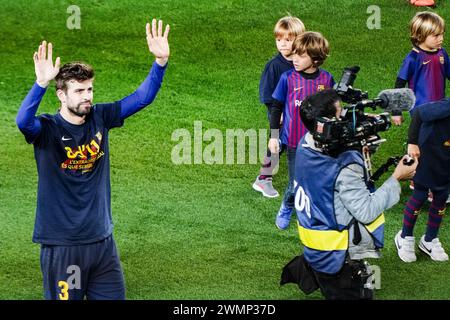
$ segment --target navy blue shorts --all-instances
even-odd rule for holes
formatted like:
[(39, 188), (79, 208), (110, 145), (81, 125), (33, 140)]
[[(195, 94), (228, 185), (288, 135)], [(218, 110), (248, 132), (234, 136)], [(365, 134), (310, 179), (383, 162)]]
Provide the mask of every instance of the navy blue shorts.
[(105, 239), (91, 244), (70, 246), (50, 245), (41, 245), (41, 254), (40, 259), (43, 276), (44, 290), (45, 299), (56, 300), (82, 300), (86, 297), (89, 300), (125, 300), (125, 287), (123, 274), (116, 246), (112, 235)]

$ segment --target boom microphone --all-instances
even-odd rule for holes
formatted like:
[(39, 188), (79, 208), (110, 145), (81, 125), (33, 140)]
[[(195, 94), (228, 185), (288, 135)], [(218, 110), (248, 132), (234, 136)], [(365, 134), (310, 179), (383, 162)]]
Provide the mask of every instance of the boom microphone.
[(383, 101), (380, 106), (388, 112), (397, 111), (410, 111), (414, 107), (416, 100), (414, 93), (411, 89), (407, 88), (400, 88), (396, 89), (387, 89), (380, 92), (377, 98)]
[(358, 102), (354, 105), (355, 107), (363, 110), (366, 107), (370, 107), (374, 109), (378, 106), (384, 109), (388, 112), (397, 111), (410, 111), (414, 107), (416, 99), (414, 93), (411, 89), (407, 88), (399, 88), (397, 89), (387, 89), (380, 92), (377, 98), (373, 99), (365, 99)]

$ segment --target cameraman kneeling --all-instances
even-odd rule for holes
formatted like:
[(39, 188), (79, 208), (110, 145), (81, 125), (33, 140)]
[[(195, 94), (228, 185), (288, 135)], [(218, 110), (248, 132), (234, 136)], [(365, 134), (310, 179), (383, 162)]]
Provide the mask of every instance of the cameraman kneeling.
[(384, 219), (383, 210), (390, 208), (399, 201), (401, 188), (398, 180), (408, 180), (414, 175), (417, 164), (417, 158), (412, 166), (405, 166), (401, 160), (390, 178), (377, 190), (373, 194), (367, 185), (368, 179), (361, 150), (343, 150), (333, 157), (326, 154), (318, 146), (312, 135), (316, 129), (316, 121), (318, 117), (339, 118), (341, 110), (339, 95), (333, 90), (325, 90), (306, 98), (301, 105), (300, 110), (301, 119), (310, 132), (301, 140), (297, 149), (295, 169), (295, 204), (299, 225), (299, 234), (304, 247), (303, 255), (292, 260), (283, 271), (281, 284), (292, 282), (298, 283), (301, 289), (308, 294), (319, 288), (326, 299), (373, 299), (372, 287), (366, 283), (370, 275), (362, 258), (380, 258), (379, 249), (383, 247), (384, 229)]

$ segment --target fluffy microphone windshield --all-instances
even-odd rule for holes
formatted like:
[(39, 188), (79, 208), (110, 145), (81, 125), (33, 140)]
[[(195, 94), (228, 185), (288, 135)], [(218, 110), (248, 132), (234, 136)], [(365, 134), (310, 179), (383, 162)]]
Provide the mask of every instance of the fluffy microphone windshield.
[(382, 108), (389, 112), (396, 110), (397, 111), (410, 111), (414, 107), (416, 99), (414, 93), (411, 89), (407, 88), (401, 88), (397, 89), (387, 89), (380, 92), (378, 96), (379, 99), (383, 100)]

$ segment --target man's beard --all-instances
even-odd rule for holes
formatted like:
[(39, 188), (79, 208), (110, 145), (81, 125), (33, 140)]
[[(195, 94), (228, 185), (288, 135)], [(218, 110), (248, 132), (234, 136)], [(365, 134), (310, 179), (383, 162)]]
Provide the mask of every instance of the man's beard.
[[(73, 114), (79, 117), (83, 117), (88, 114), (89, 114), (92, 106), (90, 102), (83, 102), (76, 105), (78, 106), (75, 107), (71, 106), (67, 106), (68, 111)], [(86, 107), (81, 105), (85, 104), (88, 103), (89, 103), (90, 106), (85, 111), (82, 109)]]

